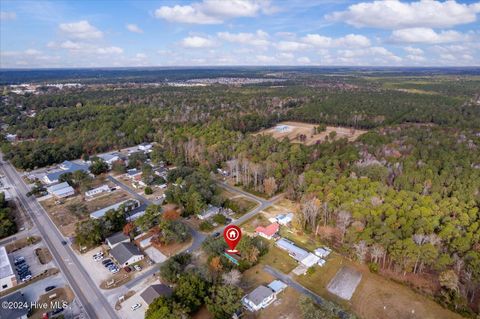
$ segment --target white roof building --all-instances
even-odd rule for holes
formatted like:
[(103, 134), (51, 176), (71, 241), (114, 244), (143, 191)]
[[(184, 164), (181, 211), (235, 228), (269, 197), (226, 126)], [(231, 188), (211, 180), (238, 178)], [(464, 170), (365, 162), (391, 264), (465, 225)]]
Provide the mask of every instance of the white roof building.
[(101, 186), (90, 190), (86, 192), (85, 191), (85, 196), (88, 197), (92, 197), (101, 193), (105, 192), (109, 192), (111, 191), (110, 187), (106, 184), (105, 184)]
[(9, 258), (5, 247), (4, 246), (0, 246), (0, 292), (7, 289), (11, 288), (17, 285), (17, 281), (11, 262)]
[(47, 188), (47, 192), (57, 198), (64, 198), (75, 194), (75, 190), (66, 182), (62, 182), (62, 183), (51, 186)]
[(317, 264), (320, 258), (317, 256), (311, 253), (309, 253), (302, 261), (301, 259), (301, 264), (302, 264), (308, 268), (312, 267)]
[(138, 200), (132, 199), (128, 199), (101, 209), (98, 210), (90, 214), (90, 217), (96, 219), (102, 218), (108, 211), (112, 210), (116, 210), (120, 208), (120, 206), (125, 205), (125, 211), (130, 211), (140, 206), (140, 202)]

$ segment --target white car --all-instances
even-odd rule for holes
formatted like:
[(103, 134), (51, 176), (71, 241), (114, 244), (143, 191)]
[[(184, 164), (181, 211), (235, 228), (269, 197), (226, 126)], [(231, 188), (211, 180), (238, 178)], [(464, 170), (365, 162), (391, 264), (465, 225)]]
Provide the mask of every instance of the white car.
[(136, 304), (131, 306), (131, 310), (134, 311), (140, 308), (141, 306), (141, 304), (139, 303)]
[(118, 268), (114, 268), (109, 271), (114, 274), (120, 271), (119, 270)]
[(103, 259), (105, 257), (101, 256), (97, 256), (93, 258), (95, 262), (96, 260), (97, 262)]
[(25, 282), (31, 279), (33, 277), (30, 275), (28, 275), (22, 279), (22, 282)]
[(143, 269), (138, 265), (134, 265), (134, 269), (137, 271), (141, 271)]

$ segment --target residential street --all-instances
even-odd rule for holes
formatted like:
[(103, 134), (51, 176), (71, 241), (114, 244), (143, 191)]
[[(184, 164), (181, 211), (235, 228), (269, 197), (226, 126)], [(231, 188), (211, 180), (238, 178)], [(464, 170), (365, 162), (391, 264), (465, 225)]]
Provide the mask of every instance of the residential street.
[(47, 246), (51, 252), (56, 263), (65, 276), (76, 296), (79, 300), (85, 311), (91, 319), (98, 318), (116, 318), (118, 317), (113, 309), (88, 274), (88, 272), (80, 266), (75, 254), (68, 245), (62, 245), (64, 238), (52, 222), (43, 208), (34, 197), (26, 197), (28, 189), (21, 177), (9, 162), (3, 162), (3, 157), (2, 155), (1, 169), (15, 190), (20, 203), (32, 218), (34, 223), (38, 228)]

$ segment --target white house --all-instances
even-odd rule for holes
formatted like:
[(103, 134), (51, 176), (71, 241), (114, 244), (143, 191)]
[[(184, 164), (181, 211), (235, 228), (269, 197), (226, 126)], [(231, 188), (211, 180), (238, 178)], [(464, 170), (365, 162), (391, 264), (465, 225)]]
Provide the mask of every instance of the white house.
[(85, 192), (85, 196), (89, 198), (93, 197), (94, 196), (100, 194), (104, 192), (109, 192), (111, 191), (110, 187), (106, 184), (105, 184), (101, 186), (90, 190)]
[(314, 254), (321, 258), (325, 258), (331, 253), (331, 249), (327, 247), (320, 247), (316, 249), (315, 248)]
[(299, 262), (304, 265), (304, 266), (308, 268), (312, 267), (317, 264), (320, 259), (319, 257), (311, 253), (309, 253), (304, 259)]
[(215, 206), (210, 205), (205, 209), (201, 212), (202, 213), (197, 214), (197, 217), (202, 220), (205, 220), (219, 213), (220, 212), (220, 208)]
[(7, 254), (5, 246), (0, 246), (0, 292), (13, 287), (17, 285), (17, 280), (13, 268), (12, 264)]
[(101, 209), (91, 213), (89, 217), (96, 219), (102, 218), (109, 210), (116, 210), (120, 208), (123, 204), (125, 208), (125, 212), (128, 212), (140, 206), (140, 202), (138, 200), (134, 199), (128, 199)]
[(104, 161), (110, 166), (108, 167), (112, 167), (112, 164), (120, 159), (119, 155), (116, 153), (107, 153), (105, 154), (101, 154), (96, 156), (100, 158)]
[(134, 244), (129, 242), (127, 243), (120, 243), (113, 248), (109, 251), (110, 256), (116, 260), (120, 267), (125, 267), (140, 261), (144, 259), (144, 255), (140, 251)]
[(47, 192), (57, 198), (64, 198), (75, 194), (75, 190), (66, 182), (65, 182), (51, 186), (47, 188)]
[(275, 280), (268, 284), (268, 288), (270, 288), (274, 293), (278, 295), (281, 292), (287, 288), (287, 283), (286, 285), (283, 281), (277, 280)]
[(143, 143), (139, 145), (138, 144), (138, 149), (142, 151), (147, 152), (151, 150), (153, 146), (151, 143)]
[(289, 224), (293, 219), (294, 214), (293, 213), (289, 213), (287, 214), (281, 214), (276, 216), (276, 220), (280, 225), (284, 225), (285, 226)]
[(117, 245), (122, 243), (126, 243), (130, 242), (130, 238), (122, 232), (119, 232), (115, 234), (107, 238), (106, 237), (106, 242), (111, 249), (112, 249), (117, 246)]
[(244, 307), (253, 312), (260, 310), (260, 309), (268, 307), (272, 302), (276, 300), (276, 295), (273, 290), (262, 285), (251, 292), (242, 298), (242, 303)]

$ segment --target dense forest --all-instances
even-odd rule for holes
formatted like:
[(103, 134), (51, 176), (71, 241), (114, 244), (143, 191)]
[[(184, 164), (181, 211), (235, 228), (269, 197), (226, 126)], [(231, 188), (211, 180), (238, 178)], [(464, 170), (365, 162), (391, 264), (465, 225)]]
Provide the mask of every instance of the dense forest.
[[(257, 194), (268, 197), (282, 193), (299, 204), (295, 226), (314, 237), (321, 237), (344, 254), (368, 264), (372, 271), (391, 271), (402, 276), (409, 274), (432, 276), (441, 287), (433, 297), (440, 303), (464, 315), (473, 317), (478, 308), (480, 289), (480, 86), (479, 76), (414, 74), (357, 74), (333, 73), (328, 77), (314, 72), (297, 74), (293, 71), (281, 74), (291, 81), (281, 87), (268, 85), (185, 87), (131, 87), (115, 90), (108, 86), (85, 87), (43, 94), (21, 96), (6, 92), (2, 98), (1, 114), (5, 132), (17, 134), (17, 142), (2, 142), (2, 153), (18, 168), (27, 170), (148, 141), (156, 143), (150, 159), (155, 162), (163, 161), (179, 168), (168, 176), (169, 182), (179, 181), (187, 187), (170, 188), (166, 199), (184, 207), (187, 216), (209, 203), (220, 204), (222, 200), (207, 173), (220, 167), (234, 176), (237, 185)], [(308, 146), (253, 133), (284, 120), (292, 120), (365, 129), (370, 131), (353, 142), (336, 138)], [(105, 222), (79, 224), (86, 245), (102, 239)], [(201, 300), (210, 300), (219, 288), (186, 274), (185, 285), (203, 285)], [(172, 299), (158, 301), (154, 310), (160, 312), (180, 300), (181, 291), (176, 291)], [(125, 226), (111, 223), (106, 234)], [(167, 223), (159, 227), (175, 229), (175, 224)], [(187, 314), (195, 306), (183, 305)], [(310, 307), (305, 300), (303, 308)]]

